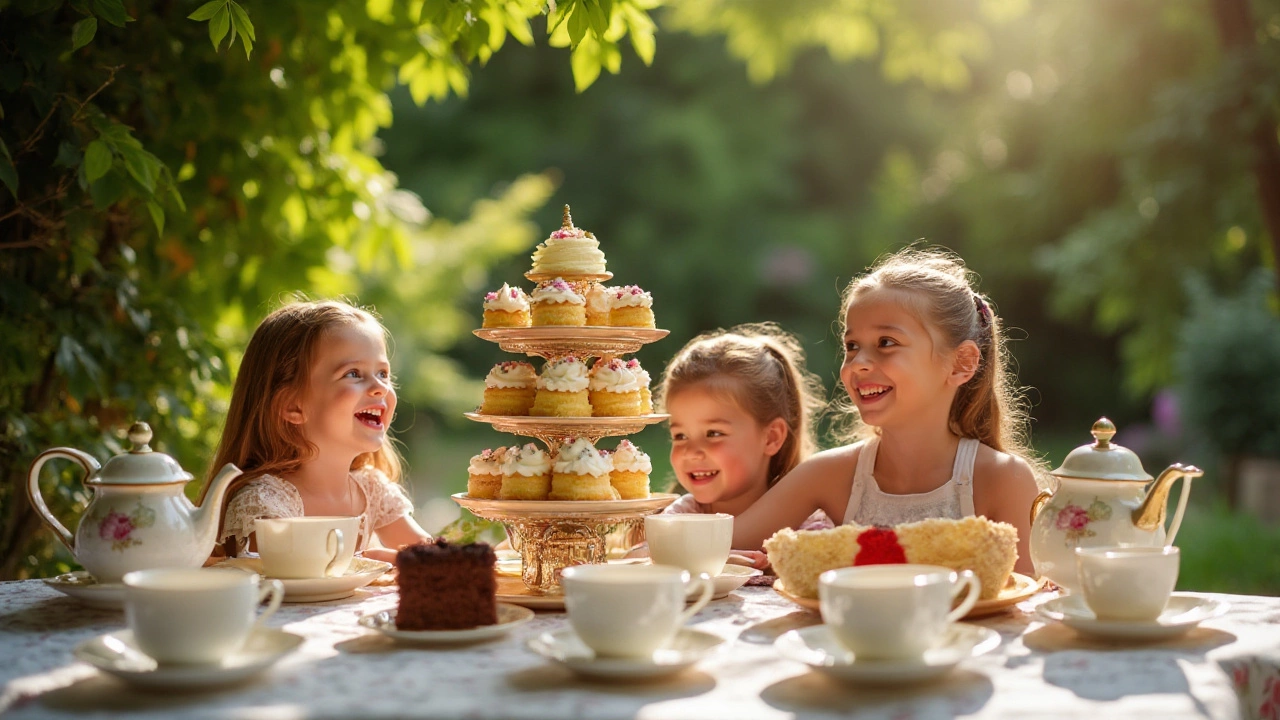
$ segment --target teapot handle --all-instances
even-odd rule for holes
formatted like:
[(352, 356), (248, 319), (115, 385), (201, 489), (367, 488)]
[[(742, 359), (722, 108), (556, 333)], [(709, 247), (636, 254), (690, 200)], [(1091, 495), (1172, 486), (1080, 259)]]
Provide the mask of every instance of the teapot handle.
[(75, 551), (75, 540), (73, 534), (51, 513), (42, 496), (39, 485), (40, 471), (45, 463), (54, 459), (68, 459), (77, 462), (84, 470), (87, 478), (99, 470), (100, 466), (96, 459), (84, 452), (71, 448), (56, 448), (41, 453), (34, 461), (29, 472), (27, 487), (28, 498), (46, 525), (54, 532), (65, 547), (74, 555)]

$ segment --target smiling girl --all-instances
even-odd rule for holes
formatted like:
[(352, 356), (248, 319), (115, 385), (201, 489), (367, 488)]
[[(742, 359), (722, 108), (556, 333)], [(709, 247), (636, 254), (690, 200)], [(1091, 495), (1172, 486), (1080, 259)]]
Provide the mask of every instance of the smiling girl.
[[(257, 519), (308, 516), (360, 517), (360, 537), (356, 547), (368, 557), (389, 561), (398, 547), (431, 538), (412, 517), (412, 505), (399, 483), (402, 462), (387, 432), (397, 404), (387, 353), (385, 328), (369, 313), (343, 302), (293, 302), (270, 314), (257, 328), (249, 343), (234, 386), (226, 423), (212, 469), (233, 462), (245, 472), (227, 493), (218, 540), (229, 557), (256, 549), (254, 526)], [(374, 535), (385, 548), (369, 547)]]
[[(667, 366), (660, 390), (659, 401), (670, 415), (671, 461), (678, 483), (688, 492), (664, 511), (670, 513), (724, 513), (739, 515), (764, 495), (770, 487), (804, 459), (815, 448), (812, 425), (821, 385), (804, 367), (804, 353), (795, 339), (772, 324), (755, 324), (700, 335), (684, 347)], [(831, 527), (831, 522), (820, 512), (804, 524), (808, 528)], [(734, 551), (763, 567), (766, 558), (758, 551)]]
[(892, 525), (930, 518), (959, 518), (978, 515), (1013, 525), (1019, 533), (1017, 572), (1032, 572), (1028, 545), (1031, 504), (1038, 491), (1029, 451), (1023, 441), (1026, 414), (1014, 390), (1000, 320), (987, 300), (974, 291), (971, 275), (958, 257), (942, 251), (907, 249), (882, 260), (867, 274), (852, 281), (843, 297), (841, 319), (845, 355), (840, 374), (857, 420), (854, 443), (819, 453), (800, 465), (735, 521), (734, 546), (756, 548), (781, 527), (793, 527), (817, 508), (847, 524)]

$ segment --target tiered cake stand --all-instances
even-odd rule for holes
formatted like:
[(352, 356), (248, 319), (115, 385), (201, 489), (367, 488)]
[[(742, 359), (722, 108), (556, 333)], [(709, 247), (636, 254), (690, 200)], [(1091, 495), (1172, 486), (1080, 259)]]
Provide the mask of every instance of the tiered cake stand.
[[(552, 596), (560, 596), (560, 570), (573, 565), (605, 563), (607, 559), (606, 536), (619, 530), (631, 535), (648, 515), (659, 512), (676, 499), (675, 494), (651, 494), (649, 498), (611, 501), (529, 501), (477, 499), (461, 493), (451, 496), (460, 505), (481, 518), (503, 523), (514, 547), (521, 553), (521, 581), (531, 606), (546, 607), (537, 598), (555, 602)], [(635, 352), (643, 345), (666, 337), (668, 330), (602, 327), (532, 327), (482, 329), (474, 331), (478, 337), (497, 343), (503, 351), (551, 359), (562, 356), (609, 358)], [(544, 443), (552, 454), (567, 438), (586, 437), (593, 443), (604, 437), (626, 436), (667, 419), (667, 414), (650, 414), (632, 417), (546, 417), (500, 416), (466, 412), (467, 419), (490, 424), (497, 431), (536, 438)], [(566, 281), (584, 286), (595, 280), (607, 280), (612, 274), (566, 277)], [(525, 276), (534, 281), (551, 279), (530, 272)], [(507, 601), (520, 602), (522, 598), (504, 597)]]

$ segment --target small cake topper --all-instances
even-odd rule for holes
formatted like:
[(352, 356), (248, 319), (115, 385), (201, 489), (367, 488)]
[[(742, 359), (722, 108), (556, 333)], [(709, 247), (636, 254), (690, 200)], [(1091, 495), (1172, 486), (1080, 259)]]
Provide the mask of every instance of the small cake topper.
[(572, 220), (569, 203), (564, 205), (563, 213), (562, 228), (566, 229), (570, 229), (574, 228), (573, 220)]

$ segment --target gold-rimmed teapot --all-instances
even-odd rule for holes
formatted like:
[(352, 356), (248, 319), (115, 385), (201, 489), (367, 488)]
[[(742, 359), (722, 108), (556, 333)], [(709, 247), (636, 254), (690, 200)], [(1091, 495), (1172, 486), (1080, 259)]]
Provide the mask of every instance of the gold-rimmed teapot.
[[(128, 437), (133, 446), (129, 452), (112, 457), (102, 466), (89, 454), (73, 448), (55, 448), (39, 454), (31, 466), (27, 487), (29, 499), (45, 523), (98, 583), (118, 583), (126, 572), (159, 567), (200, 567), (215, 548), (221, 503), (226, 490), (241, 471), (230, 462), (214, 477), (202, 507), (191, 504), (182, 489), (194, 477), (168, 455), (151, 450), (152, 429), (144, 422), (137, 422), (129, 428)], [(39, 489), (39, 474), (46, 461), (61, 458), (77, 462), (87, 474), (82, 483), (94, 493), (73, 536), (50, 512)]]
[[(1058, 481), (1057, 491), (1044, 491), (1033, 501), (1030, 552), (1036, 573), (1071, 591), (1078, 589), (1075, 548), (1124, 544), (1144, 546), (1172, 545), (1182, 520), (1189, 495), (1191, 478), (1203, 476), (1203, 472), (1194, 466), (1173, 464), (1154, 479), (1144, 469), (1137, 455), (1125, 447), (1110, 442), (1116, 431), (1115, 425), (1105, 417), (1094, 423), (1091, 432), (1095, 440), (1072, 451), (1058, 468), (1050, 472)], [(1184, 477), (1180, 499), (1167, 533), (1165, 527), (1167, 501), (1173, 482)]]

